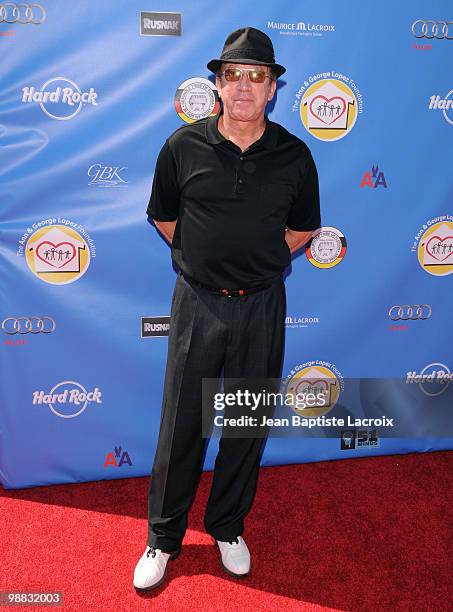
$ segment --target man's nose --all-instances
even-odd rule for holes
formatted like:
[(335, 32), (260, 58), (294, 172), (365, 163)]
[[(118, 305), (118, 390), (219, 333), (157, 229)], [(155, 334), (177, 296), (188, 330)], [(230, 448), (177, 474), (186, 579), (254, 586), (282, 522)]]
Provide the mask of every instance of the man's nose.
[(238, 86), (241, 90), (242, 89), (246, 90), (251, 88), (250, 80), (247, 73), (244, 71), (241, 76), (239, 80)]

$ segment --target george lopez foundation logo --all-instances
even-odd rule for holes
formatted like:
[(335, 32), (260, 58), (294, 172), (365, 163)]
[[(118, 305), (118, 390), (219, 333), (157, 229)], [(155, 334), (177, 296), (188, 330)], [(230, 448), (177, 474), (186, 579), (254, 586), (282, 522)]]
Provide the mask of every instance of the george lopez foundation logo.
[(89, 404), (102, 404), (101, 398), (102, 394), (97, 386), (93, 391), (87, 391), (80, 383), (74, 381), (63, 381), (54, 386), (50, 391), (38, 390), (33, 392), (33, 405), (46, 405), (56, 416), (64, 418), (73, 418), (78, 416), (83, 413)]
[(415, 237), (411, 251), (417, 253), (419, 263), (424, 270), (430, 274), (437, 276), (445, 276), (453, 273), (453, 215), (445, 215), (429, 220), (424, 224)]
[[(340, 391), (344, 391), (344, 380), (342, 375), (336, 366), (329, 362), (314, 360), (299, 365), (291, 370), (285, 380), (286, 393), (291, 395), (294, 399), (292, 409), (298, 414), (308, 417), (314, 417), (321, 416), (331, 411), (339, 399)], [(303, 408), (297, 406), (295, 399), (301, 394), (311, 394), (315, 397), (323, 397), (323, 402)]]
[(64, 218), (57, 217), (35, 222), (27, 229), (19, 240), (17, 255), (21, 256), (25, 254), (27, 264), (32, 273), (40, 279), (51, 284), (67, 284), (78, 280), (88, 269), (91, 259), (96, 257), (96, 248), (92, 239), (84, 227), (77, 223)]
[(387, 183), (383, 171), (380, 170), (378, 165), (375, 166), (373, 165), (370, 171), (365, 172), (361, 181), (360, 188), (368, 187), (369, 188), (375, 189), (379, 187), (387, 188)]
[(149, 12), (141, 11), (140, 16), (140, 35), (151, 36), (181, 36), (181, 13), (161, 12)]
[(359, 88), (351, 78), (340, 73), (332, 71), (309, 76), (303, 83), (296, 94), (292, 112), (299, 112), (301, 120), (306, 130), (317, 139), (325, 141), (333, 141), (341, 139), (352, 130), (359, 114), (363, 113), (363, 101)]
[(115, 445), (114, 452), (108, 453), (104, 462), (104, 468), (106, 469), (110, 467), (119, 468), (125, 465), (133, 466), (131, 459), (127, 451), (123, 451), (121, 446), (117, 447)]
[(97, 106), (97, 94), (92, 86), (88, 91), (82, 91), (78, 85), (71, 80), (64, 77), (56, 77), (45, 82), (39, 90), (32, 86), (27, 86), (22, 88), (22, 103), (29, 104), (39, 104), (43, 112), (50, 117), (57, 120), (68, 120), (74, 118), (81, 110), (85, 105)]

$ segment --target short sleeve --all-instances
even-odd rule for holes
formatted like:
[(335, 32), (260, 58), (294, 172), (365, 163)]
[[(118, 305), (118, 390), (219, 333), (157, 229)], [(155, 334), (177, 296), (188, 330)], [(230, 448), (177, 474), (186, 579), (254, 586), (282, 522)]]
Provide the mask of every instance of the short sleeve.
[(318, 177), (316, 166), (310, 151), (307, 151), (305, 165), (296, 198), (291, 207), (286, 224), (288, 228), (297, 231), (308, 231), (318, 229), (321, 225)]
[(179, 190), (177, 178), (177, 171), (176, 164), (167, 139), (159, 154), (156, 164), (152, 187), (152, 191), (147, 209), (147, 215), (157, 221), (172, 221), (177, 219), (179, 215)]

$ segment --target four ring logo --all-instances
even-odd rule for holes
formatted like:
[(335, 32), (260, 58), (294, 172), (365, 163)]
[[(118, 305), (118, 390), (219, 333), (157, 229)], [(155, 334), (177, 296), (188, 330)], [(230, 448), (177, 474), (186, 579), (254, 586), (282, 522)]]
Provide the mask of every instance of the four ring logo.
[(430, 305), (426, 304), (420, 305), (416, 304), (414, 305), (395, 305), (390, 308), (388, 312), (388, 316), (394, 321), (401, 320), (425, 320), (431, 317), (432, 309)]
[(3, 23), (40, 24), (46, 19), (46, 13), (44, 9), (40, 4), (32, 3), (31, 4), (6, 2), (7, 3), (0, 4), (0, 23), (5, 22)]
[(25, 334), (30, 333), (35, 334), (42, 333), (46, 334), (54, 331), (56, 327), (56, 322), (52, 317), (46, 316), (40, 317), (32, 316), (30, 317), (9, 317), (4, 319), (1, 326), (3, 331), (7, 334), (11, 335), (18, 334)]
[(453, 39), (453, 21), (416, 20), (412, 25), (412, 33), (416, 38), (437, 39)]

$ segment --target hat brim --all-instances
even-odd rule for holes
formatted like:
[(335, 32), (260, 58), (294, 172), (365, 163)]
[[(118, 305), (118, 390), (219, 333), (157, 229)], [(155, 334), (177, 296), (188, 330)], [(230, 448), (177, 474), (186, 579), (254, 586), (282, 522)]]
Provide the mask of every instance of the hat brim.
[(207, 65), (207, 68), (214, 73), (217, 73), (222, 63), (228, 63), (245, 64), (267, 66), (271, 67), (274, 71), (277, 77), (278, 78), (286, 72), (286, 68), (279, 64), (273, 63), (269, 63), (251, 59), (243, 58), (238, 59), (230, 59), (226, 60), (216, 59), (211, 60)]

